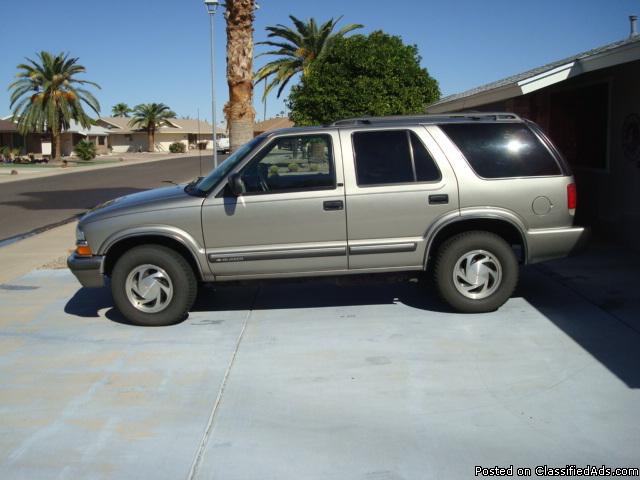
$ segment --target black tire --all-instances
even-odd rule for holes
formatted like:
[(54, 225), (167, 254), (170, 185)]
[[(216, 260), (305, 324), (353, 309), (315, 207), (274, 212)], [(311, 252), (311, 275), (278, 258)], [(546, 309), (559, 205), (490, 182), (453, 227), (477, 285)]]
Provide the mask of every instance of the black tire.
[[(197, 279), (192, 268), (182, 255), (171, 249), (160, 245), (144, 245), (133, 248), (120, 257), (114, 267), (111, 278), (111, 289), (114, 302), (116, 307), (125, 318), (134, 324), (145, 326), (165, 326), (177, 323), (185, 319), (196, 298), (197, 292)], [(125, 286), (128, 275), (137, 267), (147, 264), (155, 265), (163, 269), (169, 277), (173, 287), (173, 295), (166, 308), (155, 313), (149, 313), (139, 310), (132, 304), (127, 295)]]
[[(434, 278), (438, 292), (444, 301), (457, 311), (465, 313), (481, 313), (495, 311), (507, 301), (515, 289), (518, 280), (519, 272), (518, 262), (510, 245), (499, 236), (489, 232), (481, 231), (470, 231), (453, 236), (442, 244), (437, 253), (434, 272)], [(501, 280), (495, 283), (495, 290), (484, 298), (471, 299), (462, 294), (454, 283), (454, 270), (459, 259), (464, 255), (477, 250), (485, 251), (494, 256), (497, 260), (501, 269)]]

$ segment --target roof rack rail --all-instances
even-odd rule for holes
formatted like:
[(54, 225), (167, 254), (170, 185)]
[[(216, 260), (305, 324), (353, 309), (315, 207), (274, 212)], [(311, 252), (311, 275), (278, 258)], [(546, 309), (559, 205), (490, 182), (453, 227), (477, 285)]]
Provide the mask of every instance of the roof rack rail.
[(412, 115), (372, 117), (359, 117), (343, 119), (333, 122), (331, 126), (351, 126), (362, 125), (385, 124), (410, 123), (437, 123), (458, 122), (463, 120), (482, 121), (523, 121), (517, 114), (506, 112), (460, 112), (462, 113), (438, 114)]

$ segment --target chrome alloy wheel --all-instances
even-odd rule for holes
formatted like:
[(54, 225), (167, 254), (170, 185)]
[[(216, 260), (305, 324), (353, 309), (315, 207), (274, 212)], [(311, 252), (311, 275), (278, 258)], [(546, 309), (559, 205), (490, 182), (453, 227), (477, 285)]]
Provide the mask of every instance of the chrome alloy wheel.
[(462, 255), (457, 261), (453, 270), (453, 279), (454, 285), (458, 292), (467, 298), (475, 300), (479, 300), (487, 298), (497, 290), (501, 283), (502, 279), (502, 270), (500, 262), (494, 255), (487, 251), (483, 250), (473, 250)]
[(173, 285), (171, 279), (165, 270), (155, 265), (147, 264), (137, 266), (131, 271), (127, 277), (125, 284), (125, 291), (128, 299), (135, 308), (145, 313), (156, 313), (161, 311), (168, 307), (173, 297)]

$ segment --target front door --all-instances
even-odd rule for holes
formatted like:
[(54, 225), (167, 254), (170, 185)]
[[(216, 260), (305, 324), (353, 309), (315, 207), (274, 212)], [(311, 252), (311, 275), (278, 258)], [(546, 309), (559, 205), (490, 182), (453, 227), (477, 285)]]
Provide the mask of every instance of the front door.
[(202, 210), (202, 222), (207, 256), (211, 270), (218, 279), (246, 278), (322, 272), (343, 271), (347, 270), (345, 198), (338, 135), (323, 133), (322, 134), (286, 135), (275, 137), (250, 160), (240, 171), (245, 193), (234, 197), (227, 187), (221, 194), (205, 199)]

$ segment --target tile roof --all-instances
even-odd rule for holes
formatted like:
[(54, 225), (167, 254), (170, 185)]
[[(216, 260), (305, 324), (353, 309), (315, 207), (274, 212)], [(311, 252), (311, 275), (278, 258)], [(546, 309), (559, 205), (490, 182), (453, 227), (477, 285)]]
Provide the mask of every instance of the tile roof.
[(16, 132), (17, 130), (17, 126), (14, 122), (10, 120), (0, 119), (0, 131), (3, 132)]
[(290, 128), (294, 126), (294, 123), (286, 117), (276, 117), (260, 122), (254, 124), (254, 132), (260, 132), (260, 133), (276, 129), (285, 128)]
[[(195, 134), (199, 133), (204, 134), (211, 132), (212, 128), (211, 124), (203, 120), (189, 119), (183, 119), (173, 118), (168, 120), (169, 125), (163, 126), (156, 133), (188, 133)], [(132, 128), (129, 123), (132, 118), (124, 117), (102, 117), (98, 120), (103, 124), (112, 126), (108, 131), (112, 133), (129, 133), (141, 131), (137, 128)], [(217, 127), (217, 133), (224, 134), (225, 130), (221, 127)]]

